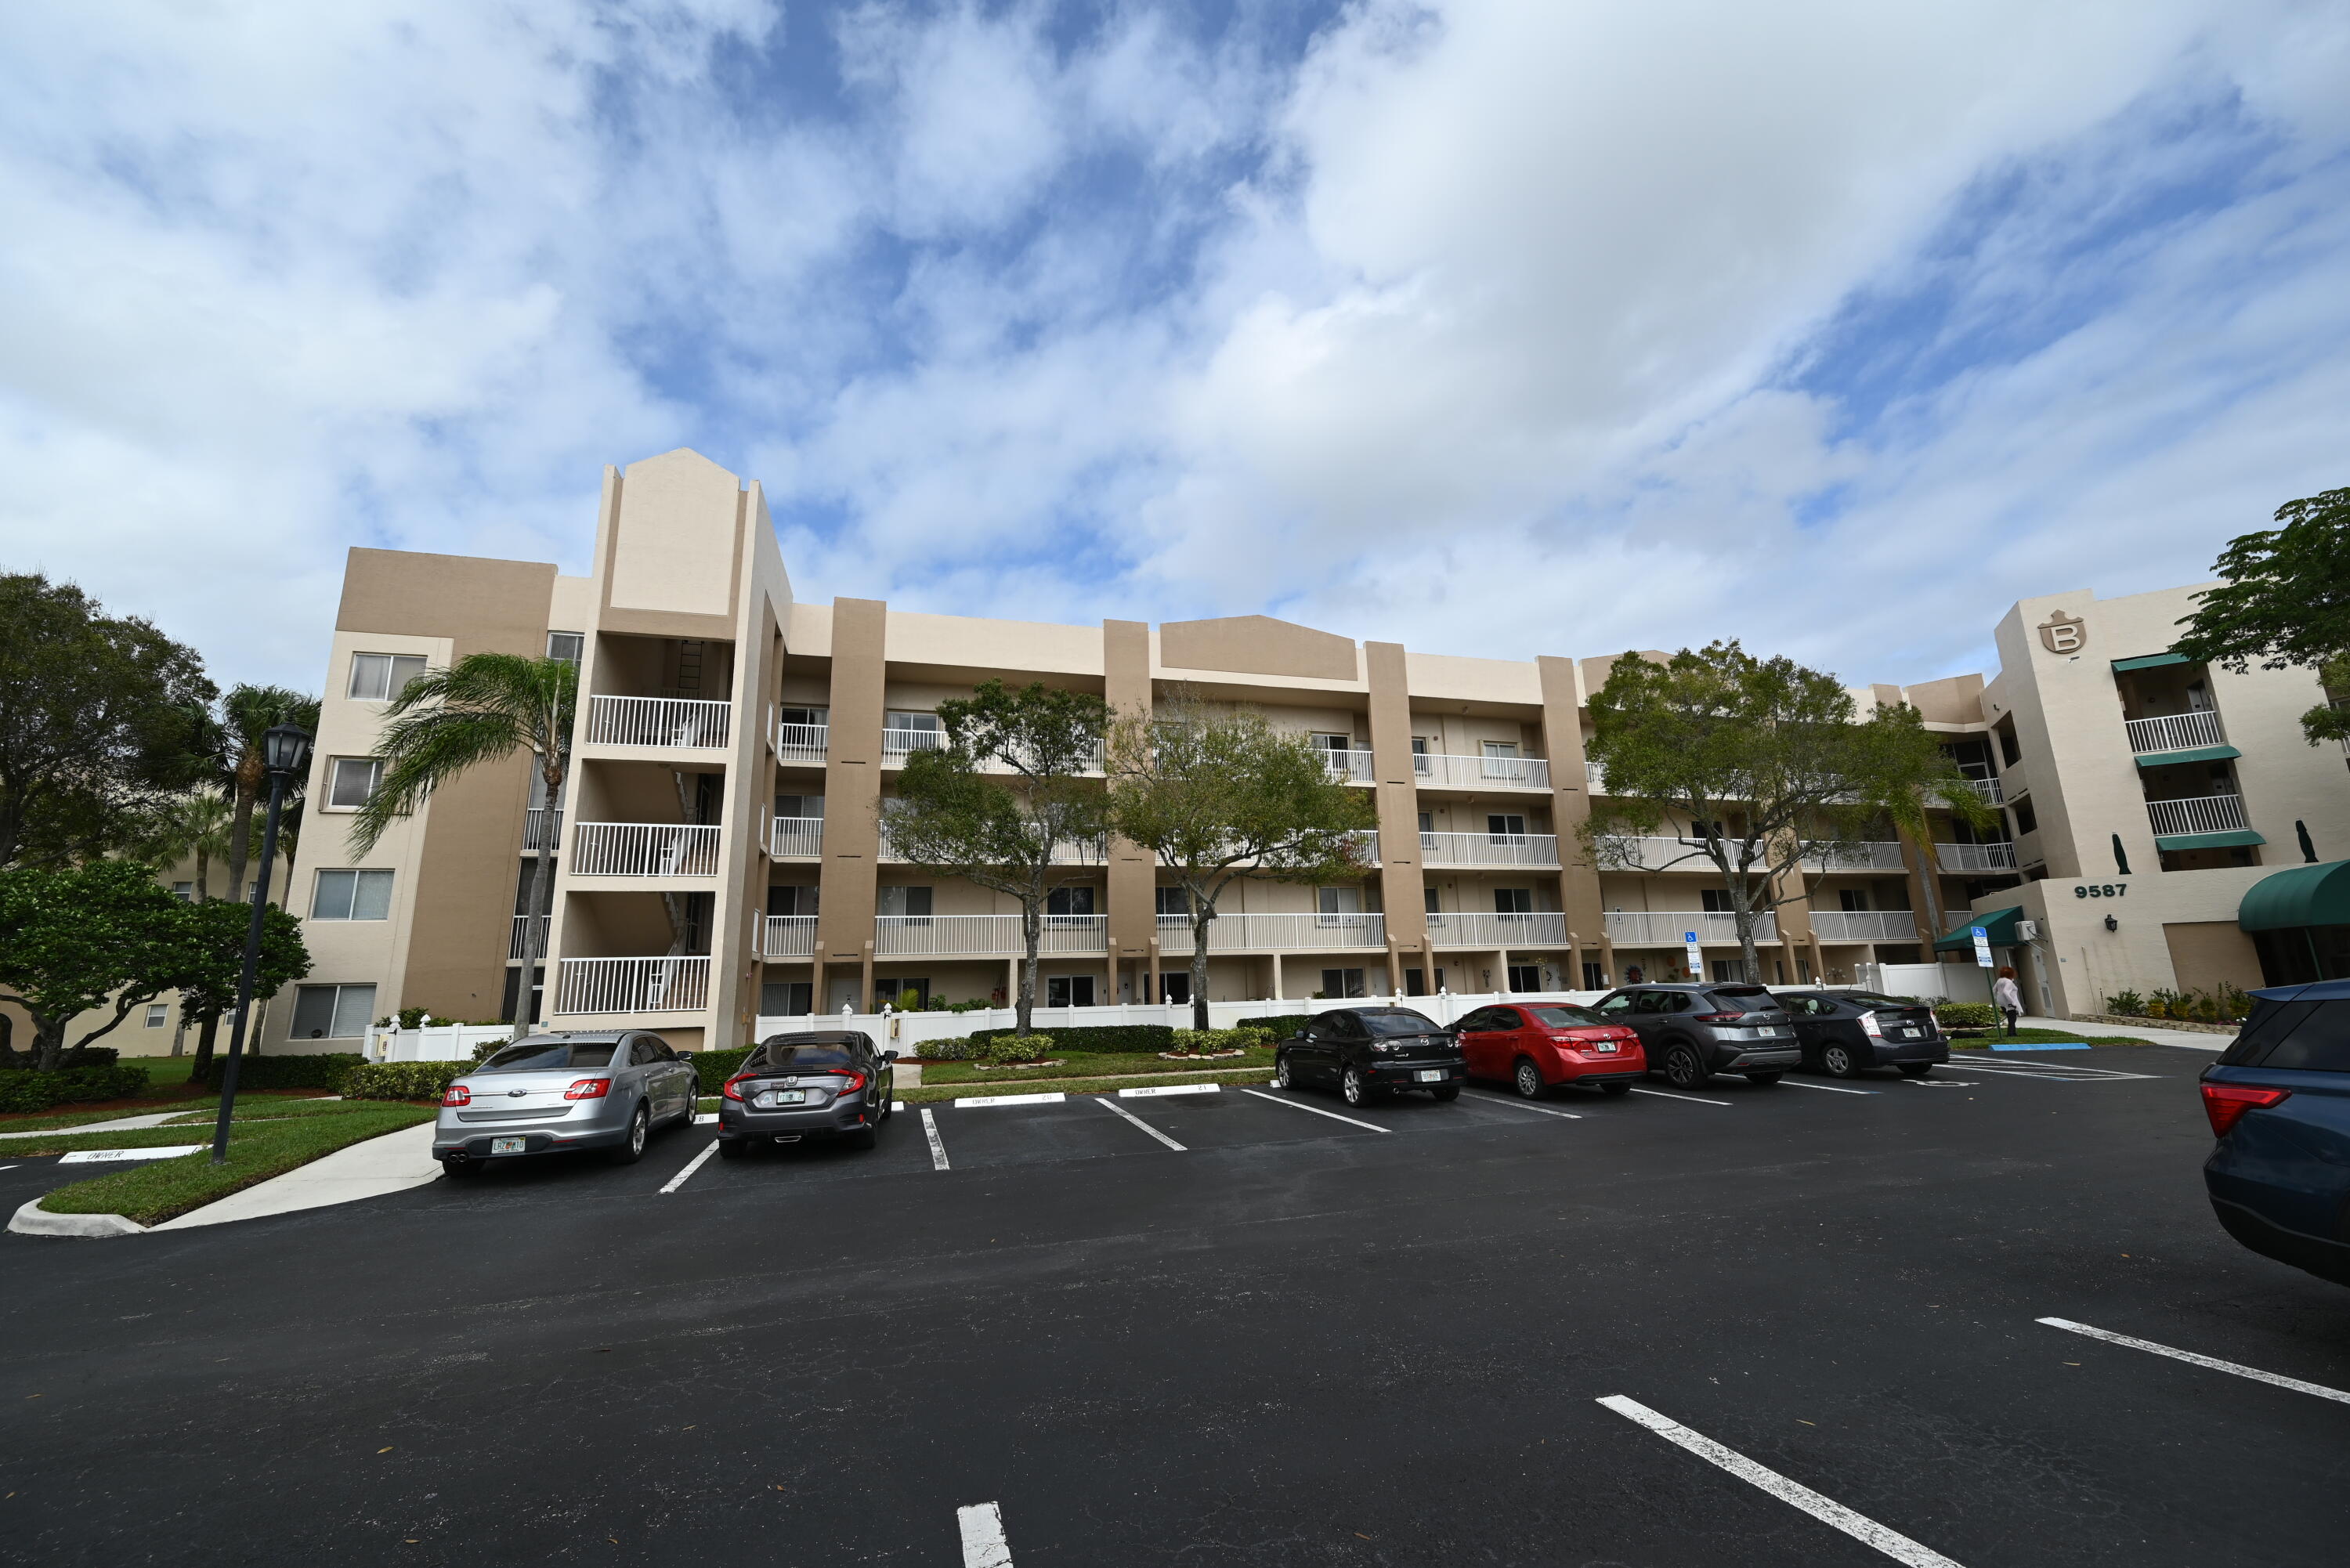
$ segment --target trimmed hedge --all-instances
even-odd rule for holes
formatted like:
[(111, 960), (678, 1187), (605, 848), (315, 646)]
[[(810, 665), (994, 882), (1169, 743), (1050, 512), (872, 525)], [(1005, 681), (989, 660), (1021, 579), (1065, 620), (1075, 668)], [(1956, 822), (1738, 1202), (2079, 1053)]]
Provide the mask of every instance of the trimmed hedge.
[(1207, 1030), (1176, 1029), (1173, 1033), (1173, 1048), (1177, 1050), (1201, 1053), (1270, 1047), (1282, 1038), (1263, 1028), (1243, 1025), (1229, 1029), (1211, 1029)]
[[(1128, 1024), (1123, 1025), (1053, 1027), (1035, 1029), (1034, 1034), (1052, 1041), (1056, 1048), (1082, 1053), (1108, 1053), (1139, 1051), (1163, 1052), (1171, 1048), (1174, 1030), (1165, 1024)], [(975, 1031), (970, 1037), (975, 1046), (985, 1041), (1016, 1034), (1016, 1028), (1007, 1028)]]
[(1938, 1021), (1946, 1025), (1960, 1027), (1987, 1027), (2002, 1023), (2000, 1013), (1992, 1004), (1985, 1002), (1943, 1002), (1934, 1007), (1933, 1012)]
[(67, 1050), (60, 1059), (60, 1068), (68, 1070), (96, 1067), (111, 1067), (120, 1065), (120, 1054), (117, 1048), (101, 1046), (85, 1046)]
[(969, 1060), (972, 1057), (975, 1044), (967, 1037), (950, 1037), (920, 1042), (912, 1054), (916, 1060), (922, 1062), (943, 1062)]
[(45, 1071), (0, 1071), (0, 1113), (38, 1112), (62, 1104), (90, 1103), (134, 1096), (148, 1089), (149, 1078), (145, 1069), (100, 1065)]
[(1244, 1018), (1239, 1021), (1238, 1027), (1244, 1029), (1262, 1029), (1273, 1032), (1275, 1040), (1285, 1040), (1302, 1033), (1312, 1018), (1311, 1014), (1269, 1015)]
[(681, 1053), (681, 1056), (693, 1064), (696, 1070), (702, 1095), (714, 1095), (726, 1080), (739, 1071), (754, 1047)]
[(440, 1099), (452, 1081), (471, 1072), (473, 1063), (440, 1061), (369, 1064), (361, 1063), (348, 1067), (339, 1087), (345, 1098), (361, 1100), (410, 1100)]
[[(240, 1089), (317, 1089), (340, 1093), (345, 1075), (366, 1063), (360, 1054), (332, 1054), (244, 1056), (240, 1062), (238, 1083)], [(215, 1056), (203, 1084), (215, 1090), (219, 1089), (227, 1061), (224, 1055)]]

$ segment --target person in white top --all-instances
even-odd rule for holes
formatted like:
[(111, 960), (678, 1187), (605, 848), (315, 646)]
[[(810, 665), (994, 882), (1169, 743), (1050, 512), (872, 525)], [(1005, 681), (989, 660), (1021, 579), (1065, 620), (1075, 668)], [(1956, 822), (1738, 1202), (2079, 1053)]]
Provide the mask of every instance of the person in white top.
[(1994, 1004), (2004, 1016), (2007, 1034), (2012, 1037), (2017, 1033), (2017, 1023), (2023, 1010), (2015, 971), (2012, 967), (2003, 966), (1998, 970), (1991, 988)]

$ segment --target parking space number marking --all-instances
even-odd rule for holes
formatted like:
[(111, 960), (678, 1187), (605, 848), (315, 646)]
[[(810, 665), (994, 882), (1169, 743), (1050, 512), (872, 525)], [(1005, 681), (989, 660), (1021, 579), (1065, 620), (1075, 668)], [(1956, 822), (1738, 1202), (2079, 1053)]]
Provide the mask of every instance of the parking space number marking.
[(957, 1514), (964, 1568), (1012, 1568), (1013, 1561), (1003, 1529), (999, 1504), (992, 1501), (958, 1508)]

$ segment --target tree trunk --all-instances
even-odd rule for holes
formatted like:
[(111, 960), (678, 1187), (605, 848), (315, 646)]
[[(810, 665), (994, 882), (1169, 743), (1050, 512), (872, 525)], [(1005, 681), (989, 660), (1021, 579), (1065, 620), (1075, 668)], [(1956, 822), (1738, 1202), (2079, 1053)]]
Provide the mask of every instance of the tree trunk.
[(16, 1067), (17, 1054), (13, 1045), (14, 1019), (0, 1012), (0, 1069), (12, 1069)]
[(261, 756), (256, 750), (241, 758), (235, 774), (233, 819), (229, 848), (229, 887), (226, 897), (234, 902), (249, 902), (249, 895), (245, 890), (252, 823), (262, 780)]
[(1194, 1029), (1204, 1031), (1211, 1027), (1207, 993), (1209, 932), (1212, 921), (1217, 918), (1213, 906), (1198, 900), (1195, 895), (1194, 941), (1191, 965), (1191, 1002)]
[(1032, 896), (1023, 900), (1024, 957), (1015, 1001), (1015, 1033), (1024, 1038), (1032, 1033), (1035, 996), (1038, 972), (1041, 933), (1041, 898)]
[(192, 1065), (189, 1082), (202, 1086), (209, 1073), (214, 1055), (220, 1016), (218, 1011), (207, 1011), (203, 1016), (196, 1054)]
[(195, 903), (210, 901), (209, 884), (210, 857), (208, 852), (200, 847), (196, 854)]
[[(526, 1038), (534, 1025), (530, 975), (535, 967), (544, 968), (547, 959), (544, 945), (546, 934), (551, 932), (551, 909), (554, 877), (552, 868), (555, 834), (543, 833), (533, 867), (531, 890), (526, 906), (531, 917), (525, 929), (524, 954), (517, 981), (516, 998), (511, 1039), (517, 1041)], [(560, 767), (546, 772), (549, 826), (558, 820), (566, 775)], [(682, 938), (672, 910), (673, 951)]]

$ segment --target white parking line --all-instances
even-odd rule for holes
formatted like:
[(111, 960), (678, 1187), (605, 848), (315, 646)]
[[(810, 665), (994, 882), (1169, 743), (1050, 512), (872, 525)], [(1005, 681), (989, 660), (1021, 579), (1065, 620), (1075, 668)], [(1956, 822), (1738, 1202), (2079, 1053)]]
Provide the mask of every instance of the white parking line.
[(2057, 1317), (2040, 1317), (2035, 1322), (2099, 1340), (2137, 1349), (2203, 1367), (2227, 1372), (2242, 1377), (2350, 1405), (2350, 1393), (2168, 1346)]
[(1145, 1097), (1221, 1092), (1222, 1086), (1216, 1084), (1151, 1085), (1121, 1089), (1116, 1092), (1118, 1097)]
[(1911, 1568), (1961, 1568), (1949, 1558), (1688, 1428), (1627, 1397), (1614, 1396), (1598, 1398), (1597, 1402), (1720, 1468)]
[(1185, 1151), (1185, 1147), (1117, 1104), (1115, 1099), (1104, 1096), (1097, 1101), (1103, 1107), (1125, 1119), (1170, 1148), (1180, 1152)]
[(714, 1155), (719, 1146), (714, 1139), (706, 1146), (669, 1181), (659, 1189), (661, 1194), (672, 1193), (681, 1188), (699, 1168)]
[(1471, 1094), (1467, 1097), (1482, 1102), (1503, 1105), (1566, 1119), (1583, 1119), (1582, 1114), (1568, 1112), (1497, 1095), (1479, 1092)]
[(1067, 1096), (1061, 1092), (1041, 1094), (968, 1096), (950, 1102), (959, 1108), (972, 1108), (983, 1106), (1014, 1106), (1064, 1103)]
[(1279, 1105), (1338, 1120), (1370, 1130), (1388, 1133), (1393, 1129), (1357, 1119), (1326, 1110), (1252, 1089), (1242, 1089), (1243, 1093)]
[(920, 1115), (934, 1166), (934, 1170), (944, 1171), (950, 1169), (950, 1163), (931, 1108), (926, 1106), (921, 1110)]
[(1012, 1568), (1013, 1562), (1003, 1530), (999, 1505), (993, 1501), (958, 1508), (957, 1514), (964, 1568)]
[(1815, 1089), (1849, 1094), (1872, 1095), (1879, 1091), (1861, 1090), (1811, 1083), (1792, 1078), (1779, 1080), (1783, 1086)]
[(1669, 1092), (1648, 1089), (1636, 1086), (1630, 1092), (1636, 1094), (1671, 1098), (1712, 1106), (1730, 1106), (1734, 1103), (1700, 1098), (1696, 1096)]

